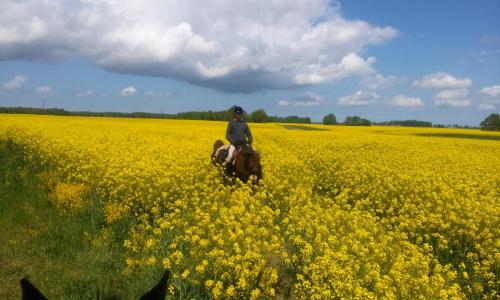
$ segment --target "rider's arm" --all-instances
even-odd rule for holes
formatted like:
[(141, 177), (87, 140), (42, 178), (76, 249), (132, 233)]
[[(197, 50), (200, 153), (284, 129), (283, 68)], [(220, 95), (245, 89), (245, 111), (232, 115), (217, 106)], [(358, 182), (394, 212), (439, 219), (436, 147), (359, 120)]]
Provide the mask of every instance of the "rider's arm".
[(234, 143), (233, 142), (231, 139), (232, 126), (232, 122), (230, 121), (228, 124), (226, 132), (226, 138), (230, 143)]
[(245, 133), (247, 137), (248, 140), (248, 144), (251, 145), (252, 145), (253, 139), (253, 137), (250, 129), (248, 125), (249, 124), (246, 124)]

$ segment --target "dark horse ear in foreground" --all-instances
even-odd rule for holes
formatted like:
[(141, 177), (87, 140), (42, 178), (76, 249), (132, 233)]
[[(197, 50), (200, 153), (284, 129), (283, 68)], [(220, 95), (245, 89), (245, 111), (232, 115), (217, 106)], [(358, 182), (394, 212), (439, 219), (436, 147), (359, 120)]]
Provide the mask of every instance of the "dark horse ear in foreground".
[(25, 300), (47, 300), (35, 286), (25, 278), (22, 278), (20, 282), (21, 283), (22, 293), (22, 299)]
[[(154, 287), (140, 298), (140, 300), (164, 300), (166, 296), (167, 290), (167, 286), (168, 280), (170, 276), (170, 272), (166, 269), (162, 277), (155, 287)], [(22, 298), (24, 300), (47, 300), (39, 290), (24, 277), (21, 281), (21, 286), (23, 295)]]

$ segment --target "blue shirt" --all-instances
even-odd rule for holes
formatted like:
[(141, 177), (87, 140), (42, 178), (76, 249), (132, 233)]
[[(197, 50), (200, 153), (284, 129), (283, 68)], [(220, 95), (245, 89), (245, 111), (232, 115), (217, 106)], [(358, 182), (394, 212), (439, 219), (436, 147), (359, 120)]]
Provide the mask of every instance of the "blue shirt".
[(241, 145), (246, 143), (251, 144), (253, 139), (250, 129), (246, 122), (243, 120), (232, 119), (228, 124), (226, 132), (226, 138), (231, 144), (236, 145)]

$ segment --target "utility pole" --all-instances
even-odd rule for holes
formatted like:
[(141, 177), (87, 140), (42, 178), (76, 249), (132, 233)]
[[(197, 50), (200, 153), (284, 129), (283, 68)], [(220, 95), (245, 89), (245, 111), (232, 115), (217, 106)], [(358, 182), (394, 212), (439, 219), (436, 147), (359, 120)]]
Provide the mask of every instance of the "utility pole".
[(45, 109), (45, 107), (46, 99), (44, 99), (42, 100), (43, 104), (43, 109)]

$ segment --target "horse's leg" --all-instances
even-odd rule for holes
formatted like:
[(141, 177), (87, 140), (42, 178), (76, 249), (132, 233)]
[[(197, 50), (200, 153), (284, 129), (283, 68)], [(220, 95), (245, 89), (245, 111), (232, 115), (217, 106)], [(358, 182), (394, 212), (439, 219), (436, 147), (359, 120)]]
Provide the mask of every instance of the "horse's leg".
[(245, 166), (246, 162), (246, 158), (240, 155), (238, 159), (236, 161), (233, 166), (233, 172), (236, 178), (240, 179), (241, 181), (245, 183), (248, 179), (248, 173)]
[(249, 175), (242, 175), (244, 176), (240, 177), (240, 179), (243, 183), (247, 183), (248, 179), (249, 179)]
[(262, 169), (260, 165), (259, 166), (257, 171), (254, 175), (253, 173), (253, 184), (255, 185), (259, 184), (260, 179), (262, 179)]

